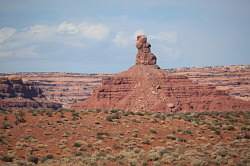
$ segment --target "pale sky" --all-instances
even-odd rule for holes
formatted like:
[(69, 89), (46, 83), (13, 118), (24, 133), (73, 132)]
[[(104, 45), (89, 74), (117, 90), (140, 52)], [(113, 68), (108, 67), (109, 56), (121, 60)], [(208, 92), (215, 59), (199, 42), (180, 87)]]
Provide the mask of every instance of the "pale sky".
[(208, 66), (242, 64), (250, 64), (250, 0), (123, 0), (20, 0), (0, 0), (0, 72), (55, 72), (106, 73), (123, 71), (134, 64), (136, 52), (135, 43), (135, 38), (136, 34), (143, 33), (147, 35), (148, 39), (152, 46), (152, 52), (157, 56), (160, 67), (165, 68), (197, 66)]

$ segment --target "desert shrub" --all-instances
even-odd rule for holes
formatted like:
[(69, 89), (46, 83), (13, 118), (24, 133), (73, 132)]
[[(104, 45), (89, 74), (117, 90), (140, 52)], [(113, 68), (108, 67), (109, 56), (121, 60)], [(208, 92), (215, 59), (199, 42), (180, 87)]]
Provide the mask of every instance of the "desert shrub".
[(39, 160), (39, 158), (33, 155), (32, 155), (28, 157), (28, 161), (33, 163), (37, 164)]
[(162, 113), (154, 113), (153, 116), (155, 118), (157, 118), (161, 120), (165, 120), (166, 118), (166, 116)]
[(191, 165), (194, 166), (205, 166), (209, 164), (205, 161), (198, 159), (194, 159), (191, 161)]
[(151, 128), (149, 129), (150, 133), (155, 134), (157, 134), (157, 131), (153, 128)]
[(10, 121), (4, 120), (2, 123), (2, 128), (4, 129), (8, 129), (12, 127), (10, 123), (8, 122)]
[(53, 116), (53, 112), (50, 110), (49, 109), (46, 113), (46, 114), (48, 117), (52, 117)]
[(60, 111), (60, 116), (61, 118), (65, 118), (64, 112), (62, 111)]
[(65, 108), (62, 108), (58, 111), (61, 112), (71, 112), (73, 110)]
[(5, 144), (6, 145), (7, 144), (6, 137), (2, 135), (0, 135), (0, 144)]
[(119, 112), (115, 112), (117, 113), (113, 113), (111, 114), (106, 116), (106, 120), (111, 122), (115, 119), (120, 119), (121, 117), (121, 116)]
[(139, 116), (144, 116), (144, 112), (138, 111), (134, 113)]
[(100, 109), (96, 109), (96, 113), (99, 113), (103, 111)]
[(242, 133), (235, 138), (237, 139), (250, 139), (250, 133), (248, 132), (244, 132)]
[(223, 130), (227, 130), (231, 131), (235, 129), (234, 126), (230, 125), (225, 125), (227, 126), (223, 126)]
[(109, 111), (105, 109), (105, 110), (102, 111), (106, 114), (110, 113), (109, 112)]
[(116, 113), (121, 111), (118, 109), (113, 109), (109, 111), (112, 113)]
[(106, 120), (112, 122), (113, 120), (112, 116), (111, 115), (107, 115), (106, 118)]
[(186, 139), (179, 137), (178, 136), (176, 140), (179, 142), (187, 142)]
[(123, 116), (129, 116), (130, 114), (130, 112), (128, 111), (124, 111), (123, 114)]
[(81, 147), (82, 144), (79, 142), (75, 142), (74, 145), (74, 147)]
[(169, 134), (169, 136), (168, 134), (166, 138), (171, 140), (175, 140), (179, 142), (187, 142), (187, 140), (183, 138), (179, 137), (177, 137), (177, 136), (173, 134)]
[(45, 157), (48, 159), (53, 159), (55, 157), (51, 154), (49, 154)]
[(97, 132), (96, 137), (98, 139), (103, 139), (109, 136), (109, 133), (103, 132)]
[(250, 131), (250, 126), (243, 126), (242, 128), (241, 126), (241, 131)]
[(67, 130), (65, 133), (64, 131), (63, 137), (69, 137), (70, 135), (70, 134)]
[(79, 116), (79, 112), (72, 111), (71, 113), (72, 115), (72, 119), (73, 121), (78, 120), (82, 117)]
[(73, 154), (76, 156), (82, 156), (83, 153), (78, 151)]
[(190, 130), (186, 130), (182, 131), (183, 134), (187, 134), (192, 135), (192, 131)]
[(138, 137), (138, 133), (132, 133), (132, 137), (137, 138)]
[(221, 134), (220, 129), (219, 129), (215, 127), (209, 127), (211, 131), (213, 131), (216, 135), (220, 135)]
[(175, 135), (171, 134), (170, 134), (169, 135), (168, 134), (166, 138), (168, 139), (175, 140), (177, 139)]
[(151, 143), (149, 139), (147, 138), (146, 138), (141, 142), (144, 144), (150, 145)]
[(160, 159), (161, 157), (161, 156), (158, 151), (152, 150), (151, 149), (148, 153), (147, 158), (149, 161), (156, 161)]
[(35, 139), (30, 135), (26, 135), (22, 138), (26, 141), (31, 142), (31, 140)]
[(137, 119), (132, 119), (132, 122), (137, 123), (141, 123), (141, 121)]
[(33, 111), (32, 112), (32, 116), (37, 116), (37, 112)]
[(142, 164), (142, 166), (148, 166), (148, 162), (147, 161), (143, 161)]
[(20, 123), (25, 123), (26, 122), (25, 117), (25, 113), (23, 111), (19, 111), (15, 113), (15, 119), (16, 117), (15, 124), (18, 125)]
[(41, 161), (42, 163), (46, 161), (54, 158), (55, 157), (51, 154), (49, 154), (45, 156), (43, 157), (42, 157)]
[(1, 159), (2, 161), (7, 162), (13, 162), (14, 156), (9, 154), (6, 154), (2, 156)]

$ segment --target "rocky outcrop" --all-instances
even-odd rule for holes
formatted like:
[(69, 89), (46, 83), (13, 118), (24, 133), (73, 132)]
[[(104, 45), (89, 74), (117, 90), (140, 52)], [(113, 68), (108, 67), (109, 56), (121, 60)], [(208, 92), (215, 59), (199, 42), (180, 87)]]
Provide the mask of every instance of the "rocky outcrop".
[(62, 104), (64, 108), (70, 108), (72, 104), (83, 101), (91, 95), (93, 89), (101, 84), (102, 77), (107, 76), (111, 76), (107, 74), (89, 74), (67, 73), (23, 73), (22, 75), (23, 79), (27, 81), (28, 82), (33, 83), (42, 90), (46, 100), (51, 101)]
[(156, 65), (157, 58), (156, 57), (152, 52), (151, 54), (151, 43), (150, 45), (147, 41), (147, 37), (144, 35), (140, 35), (138, 36), (137, 37), (136, 46), (138, 50), (138, 52), (136, 56), (136, 65)]
[[(0, 74), (0, 80), (5, 80), (0, 82), (0, 87), (3, 88), (3, 82), (5, 82), (7, 77), (14, 79), (15, 78), (22, 78), (23, 84), (28, 84), (40, 89), (42, 92), (42, 96), (36, 97), (35, 96), (36, 100), (42, 100), (43, 103), (59, 103), (64, 107), (69, 108), (76, 103), (82, 102), (92, 94), (93, 89), (94, 89), (102, 84), (102, 82), (106, 82), (107, 85), (113, 78), (111, 74), (89, 74), (67, 73), (15, 73), (13, 74)], [(170, 75), (176, 76), (186, 77), (196, 85), (194, 86), (212, 86), (216, 88), (216, 90), (222, 90), (228, 95), (233, 98), (236, 98), (241, 100), (250, 101), (250, 65), (236, 65), (234, 66), (228, 66), (206, 67), (199, 68), (195, 67), (190, 68), (186, 68), (166, 69), (165, 71)], [(15, 103), (23, 104), (28, 103), (29, 99), (21, 101), (22, 99), (13, 96), (8, 93), (3, 93), (1, 89), (0, 95), (5, 97), (0, 99), (0, 103), (3, 103), (3, 100), (7, 102), (10, 105), (15, 105)], [(168, 107), (173, 108), (174, 103), (168, 103)], [(119, 82), (125, 82), (124, 78)], [(20, 94), (16, 96), (21, 96)], [(102, 81), (102, 77), (104, 80)], [(4, 86), (6, 87), (6, 83)], [(10, 98), (9, 100), (6, 98)], [(36, 104), (38, 107), (40, 106)]]
[[(43, 104), (44, 102), (53, 103), (57, 103), (61, 105), (65, 108), (70, 108), (72, 104), (78, 102), (83, 101), (91, 95), (93, 89), (97, 86), (101, 85), (102, 77), (110, 76), (110, 74), (89, 74), (69, 73), (48, 72), (50, 73), (43, 72), (41, 73), (36, 73), (30, 72), (32, 73), (24, 73), (4, 74), (0, 74), (0, 80), (6, 80), (6, 78), (21, 78), (24, 83), (28, 85), (32, 85), (32, 87), (36, 87), (42, 91), (42, 95), (36, 97), (36, 100), (42, 100)], [(0, 86), (7, 86), (0, 82)], [(5, 96), (8, 97), (9, 93), (6, 93)], [(21, 100), (15, 100), (18, 102)]]
[(16, 97), (28, 98), (30, 99), (34, 97), (41, 97), (42, 93), (41, 89), (33, 85), (28, 83), (24, 83), (22, 79), (19, 77), (2, 77), (4, 78), (0, 79), (0, 98), (2, 99)]
[(224, 66), (210, 67), (212, 66), (206, 67), (202, 67), (182, 68), (170, 69), (166, 69), (166, 71), (177, 75), (184, 75), (186, 76), (194, 82), (203, 85), (212, 85), (216, 87), (216, 89), (225, 91), (232, 97), (247, 101), (250, 101), (250, 65), (233, 65), (231, 66)]
[(141, 66), (135, 65), (127, 71), (118, 74), (112, 77), (104, 79), (101, 86), (93, 91), (93, 95), (84, 102), (74, 105), (74, 108), (95, 109), (120, 109), (134, 111), (170, 111), (174, 112), (179, 111), (221, 111), (244, 110), (250, 109), (250, 102), (246, 102), (241, 100), (232, 98), (224, 90), (217, 90), (215, 86), (211, 85), (200, 85), (193, 82), (185, 76), (168, 73), (163, 70), (151, 66), (139, 65)]
[(44, 100), (44, 97), (42, 93), (42, 90), (33, 84), (24, 82), (22, 78), (10, 76), (11, 77), (1, 77), (0, 82), (0, 99), (1, 97), (0, 104), (0, 109), (24, 108), (51, 108), (56, 109), (61, 108), (61, 104), (48, 101)]
[[(215, 111), (250, 110), (250, 102), (245, 101), (233, 98), (234, 97), (229, 96), (227, 92), (223, 90), (217, 90), (215, 85), (200, 84), (196, 83), (187, 77), (183, 75), (167, 72), (165, 70), (159, 69), (156, 65), (156, 57), (154, 62), (147, 58), (150, 53), (150, 49), (145, 51), (142, 50), (151, 46), (147, 44), (146, 37), (138, 36), (136, 46), (139, 50), (136, 59), (136, 65), (132, 66), (129, 70), (119, 73), (113, 76), (103, 79), (102, 85), (94, 90), (92, 95), (88, 99), (73, 106), (73, 108), (84, 109), (120, 109), (134, 111), (170, 111), (174, 112), (179, 111)], [(140, 43), (142, 43), (146, 46), (141, 46)]]

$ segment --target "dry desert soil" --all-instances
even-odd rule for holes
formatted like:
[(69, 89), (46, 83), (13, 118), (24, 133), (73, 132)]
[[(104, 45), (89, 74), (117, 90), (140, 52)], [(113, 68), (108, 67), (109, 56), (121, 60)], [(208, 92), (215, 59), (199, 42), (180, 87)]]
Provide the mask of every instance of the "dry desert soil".
[(131, 112), (119, 110), (83, 110), (77, 111), (66, 109), (59, 110), (24, 110), (0, 111), (0, 165), (11, 165), (24, 166), (28, 165), (55, 166), (82, 165), (102, 165), (110, 166), (117, 165), (144, 166), (151, 165), (156, 166), (160, 165), (197, 166), (215, 165), (245, 166), (250, 164), (250, 112), (211, 112), (177, 113), (173, 114), (169, 113), (147, 112)]

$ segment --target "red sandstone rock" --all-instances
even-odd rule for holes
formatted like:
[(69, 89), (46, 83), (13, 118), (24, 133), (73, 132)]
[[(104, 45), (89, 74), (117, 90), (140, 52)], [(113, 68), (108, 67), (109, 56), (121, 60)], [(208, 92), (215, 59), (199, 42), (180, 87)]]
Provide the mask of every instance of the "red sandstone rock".
[[(16, 78), (21, 78), (25, 84), (29, 84), (42, 90), (42, 95), (45, 97), (36, 97), (38, 101), (43, 99), (43, 102), (47, 102), (60, 103), (63, 107), (70, 108), (72, 104), (83, 101), (91, 95), (93, 89), (101, 85), (103, 77), (112, 76), (111, 74), (90, 74), (68, 73), (57, 73), (53, 72), (45, 73), (36, 73), (33, 72), (29, 73), (0, 74), (0, 80), (2, 80), (7, 77)], [(250, 65), (234, 65), (232, 66), (227, 66), (205, 67), (200, 68), (194, 67), (190, 68), (186, 68), (166, 69), (166, 72), (173, 75), (184, 75), (194, 82), (199, 85), (211, 85), (215, 86), (217, 90), (223, 90), (232, 97), (247, 101), (250, 101)], [(15, 98), (10, 99), (15, 103)], [(162, 89), (159, 85), (156, 89)], [(4, 83), (0, 82), (0, 86)], [(4, 94), (8, 96), (10, 94)]]
[(136, 65), (132, 67), (128, 70), (110, 77), (103, 79), (102, 85), (94, 90), (92, 96), (85, 101), (74, 105), (73, 108), (84, 109), (120, 109), (134, 111), (170, 111), (174, 112), (179, 111), (215, 111), (250, 110), (250, 102), (244, 101), (230, 97), (225, 90), (217, 90), (215, 86), (211, 85), (200, 85), (195, 83), (186, 76), (173, 74), (160, 69), (155, 66), (156, 62), (156, 56), (154, 61), (150, 58), (148, 58), (150, 54), (150, 46), (147, 42), (146, 37), (142, 36), (138, 36), (136, 46), (138, 49), (138, 53), (136, 59)]
[(42, 94), (42, 90), (33, 84), (31, 83), (25, 83), (22, 78), (18, 77), (2, 77), (0, 80), (0, 109), (25, 108), (50, 108), (57, 109), (61, 107), (61, 104), (49, 101), (43, 100), (45, 99), (43, 95)]
[(156, 60), (157, 60), (156, 56), (152, 53), (151, 52), (151, 46), (147, 41), (147, 37), (143, 35), (138, 35), (140, 36), (137, 36), (136, 46), (138, 50), (138, 52), (136, 58), (136, 63), (137, 65), (141, 64), (146, 65), (156, 65)]
[(95, 89), (91, 97), (85, 101), (74, 106), (74, 108), (93, 109), (120, 109), (134, 111), (170, 111), (174, 112), (179, 111), (221, 111), (244, 110), (250, 109), (250, 102), (244, 101), (230, 97), (225, 91), (216, 90), (215, 86), (209, 85), (201, 85), (194, 83), (186, 77), (168, 73), (163, 70), (155, 68), (156, 67), (145, 65), (135, 65), (127, 71), (118, 74), (112, 77), (104, 79), (101, 87)]

